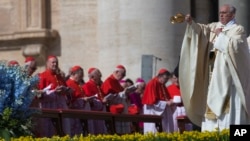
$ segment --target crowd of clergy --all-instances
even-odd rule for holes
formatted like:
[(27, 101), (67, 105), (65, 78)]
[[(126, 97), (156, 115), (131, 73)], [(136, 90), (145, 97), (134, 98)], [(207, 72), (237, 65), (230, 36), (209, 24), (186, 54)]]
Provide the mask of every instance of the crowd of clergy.
[[(27, 70), (27, 74), (32, 77), (38, 74), (39, 80), (37, 87), (37, 94), (30, 106), (38, 108), (64, 109), (77, 109), (91, 111), (110, 112), (116, 114), (149, 114), (162, 116), (162, 126), (164, 132), (178, 132), (177, 117), (187, 116), (181, 99), (181, 94), (178, 82), (178, 76), (175, 72), (170, 72), (165, 68), (159, 69), (157, 75), (147, 82), (144, 81), (144, 79), (139, 77), (134, 81), (127, 77), (126, 79), (126, 69), (124, 65), (115, 65), (113, 71), (106, 79), (102, 80), (102, 72), (96, 67), (92, 67), (87, 69), (88, 80), (84, 81), (84, 71), (83, 67), (76, 65), (70, 68), (68, 74), (65, 74), (60, 68), (58, 64), (58, 57), (51, 55), (47, 57), (46, 68), (43, 72), (35, 73), (37, 66), (35, 58), (27, 56), (23, 66)], [(141, 133), (158, 132), (155, 123), (144, 123), (118, 122), (115, 123), (117, 134), (129, 134), (135, 132), (135, 124), (139, 124)], [(35, 136), (40, 137), (50, 137), (56, 134), (56, 131), (51, 120), (46, 118), (34, 119), (35, 126), (34, 131)], [(81, 120), (76, 118), (63, 118), (63, 132), (71, 136), (83, 134), (83, 130)], [(88, 119), (88, 130), (90, 134), (109, 134), (104, 120), (94, 120)], [(22, 65), (14, 60), (10, 60), (9, 65)]]

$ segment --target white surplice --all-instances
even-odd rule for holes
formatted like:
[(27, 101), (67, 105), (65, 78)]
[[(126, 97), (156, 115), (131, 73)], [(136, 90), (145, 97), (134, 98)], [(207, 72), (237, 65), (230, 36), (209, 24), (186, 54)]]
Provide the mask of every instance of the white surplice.
[[(172, 115), (173, 112), (170, 106), (168, 106), (166, 101), (161, 101), (161, 100), (156, 103), (157, 104), (149, 105), (144, 105), (143, 108), (143, 114), (155, 115), (159, 115), (162, 116), (162, 124), (163, 132), (173, 132), (174, 130), (173, 116)], [(152, 123), (144, 122), (143, 126), (144, 128), (144, 134), (149, 133), (154, 133), (158, 132), (158, 128), (157, 130), (155, 123)]]

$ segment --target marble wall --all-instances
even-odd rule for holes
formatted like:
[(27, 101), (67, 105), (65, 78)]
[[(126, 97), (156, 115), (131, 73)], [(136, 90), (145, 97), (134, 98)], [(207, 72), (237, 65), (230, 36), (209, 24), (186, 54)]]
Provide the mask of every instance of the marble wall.
[(18, 1), (14, 0), (0, 0), (0, 15), (1, 19), (0, 26), (0, 59), (8, 60), (13, 59), (17, 60), (22, 64), (25, 56), (31, 55), (37, 58), (39, 62), (39, 68), (37, 72), (43, 71), (47, 55), (58, 55), (60, 68), (67, 73), (70, 67), (75, 65), (79, 65), (83, 67), (85, 71), (85, 80), (87, 80), (87, 71), (89, 67), (98, 67), (103, 72), (103, 80), (112, 72), (117, 64), (123, 64), (127, 69), (127, 77), (133, 80), (141, 76), (143, 72), (141, 64), (143, 55), (152, 55), (154, 60), (152, 66), (154, 72), (148, 75), (154, 76), (157, 70), (164, 66), (172, 72), (177, 65), (183, 36), (186, 25), (185, 23), (171, 25), (169, 18), (179, 12), (185, 14), (191, 12), (191, 2), (195, 1), (196, 17), (198, 21), (206, 22), (210, 20), (209, 18), (211, 10), (211, 7), (205, 7), (201, 5), (212, 4), (209, 0), (202, 1), (188, 0), (159, 0), (155, 1), (149, 0), (72, 0), (22, 0)]

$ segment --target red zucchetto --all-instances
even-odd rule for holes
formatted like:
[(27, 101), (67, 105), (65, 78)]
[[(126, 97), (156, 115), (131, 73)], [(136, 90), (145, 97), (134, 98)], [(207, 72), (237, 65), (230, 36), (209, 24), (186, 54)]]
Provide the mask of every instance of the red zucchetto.
[(25, 63), (29, 62), (34, 61), (35, 61), (35, 58), (34, 58), (30, 56), (28, 56), (27, 58), (26, 56)]
[(169, 71), (167, 69), (163, 68), (161, 68), (158, 73), (158, 75), (165, 74), (163, 73), (168, 73)]
[(75, 67), (74, 65), (71, 69), (71, 72), (75, 72), (79, 70), (79, 69), (83, 69), (79, 66), (77, 64)]
[(89, 68), (88, 73), (89, 74), (90, 74), (95, 70), (97, 69), (95, 68), (91, 67), (93, 68)]
[(14, 65), (18, 66), (19, 66), (19, 65), (18, 61), (14, 60), (12, 60), (8, 62), (8, 66), (16, 66)]
[(116, 69), (122, 69), (126, 71), (125, 67), (122, 65), (118, 65), (117, 64)]
[(52, 58), (57, 58), (57, 57), (53, 55), (49, 55), (47, 58), (47, 60), (51, 59)]

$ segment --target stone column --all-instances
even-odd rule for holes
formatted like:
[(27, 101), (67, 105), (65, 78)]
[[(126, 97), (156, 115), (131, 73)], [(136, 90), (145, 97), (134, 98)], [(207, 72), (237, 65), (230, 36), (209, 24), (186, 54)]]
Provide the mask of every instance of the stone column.
[(37, 30), (44, 29), (45, 27), (46, 19), (45, 10), (46, 10), (45, 0), (21, 0), (20, 2), (19, 0), (20, 9), (20, 13), (21, 20), (20, 29), (24, 31), (29, 30)]
[(47, 28), (46, 21), (47, 19), (46, 10), (50, 10), (48, 9), (48, 5), (50, 1), (42, 0), (21, 0), (20, 2), (19, 0), (19, 5), (20, 13), (19, 11), (20, 21), (20, 27), (18, 32), (16, 33), (19, 33), (20, 38), (24, 38), (29, 41), (28, 42), (24, 42), (22, 49), (23, 56), (31, 56), (36, 57), (38, 62), (44, 63), (46, 55), (46, 51), (48, 47), (48, 41), (49, 38), (57, 36), (57, 35), (56, 31), (51, 30)]
[[(102, 1), (98, 1), (98, 42), (100, 53), (98, 58), (106, 58), (104, 59), (100, 59), (98, 66), (108, 71), (103, 73), (105, 77), (112, 72), (115, 65), (119, 63), (123, 64), (128, 68), (127, 76), (132, 78), (141, 77), (140, 70), (145, 68), (141, 68), (142, 55), (152, 55), (158, 61), (151, 61), (156, 64), (152, 64), (153, 70), (157, 71), (164, 66), (172, 72), (178, 63), (181, 45), (186, 25), (185, 23), (175, 24), (174, 25), (170, 23), (170, 17), (178, 13), (189, 13), (190, 7), (190, 0), (171, 0), (173, 1), (159, 0), (155, 1), (147, 0), (142, 1), (140, 0), (129, 1), (117, 0), (113, 0), (112, 2)], [(157, 73), (153, 72), (152, 77)]]
[[(177, 64), (179, 59), (180, 50), (186, 25), (185, 23), (177, 24), (174, 25), (170, 23), (170, 17), (180, 12), (183, 13), (189, 13), (190, 9), (190, 0), (131, 0), (79, 0), (72, 1), (60, 1), (60, 9), (61, 15), (60, 19), (61, 27), (60, 32), (62, 44), (62, 53), (61, 66), (63, 70), (67, 70), (71, 66), (73, 62), (82, 66), (87, 69), (94, 66), (99, 67), (103, 74), (103, 80), (112, 73), (116, 65), (123, 64), (127, 69), (127, 77), (134, 79), (141, 76), (141, 71), (143, 68), (141, 67), (143, 55), (152, 55), (157, 61), (152, 61), (152, 65), (153, 69), (158, 71), (161, 67), (165, 67), (171, 71), (173, 71)], [(64, 57), (66, 56), (78, 56), (76, 57)], [(150, 76), (155, 75), (155, 72)], [(75, 49), (73, 52), (71, 48)]]
[[(45, 29), (46, 18), (45, 17), (45, 0), (34, 0), (36, 1), (30, 0), (21, 0), (20, 2), (19, 0), (20, 9), (20, 13), (19, 13), (21, 18), (20, 27), (20, 32), (29, 32), (40, 31), (43, 29)], [(23, 55), (26, 56), (33, 56), (38, 57), (45, 56), (45, 45), (44, 47), (43, 43), (37, 42), (36, 43), (24, 45), (22, 49), (23, 49)]]

